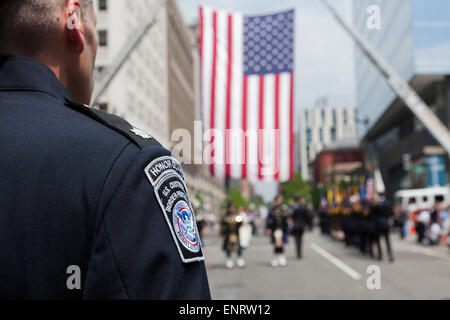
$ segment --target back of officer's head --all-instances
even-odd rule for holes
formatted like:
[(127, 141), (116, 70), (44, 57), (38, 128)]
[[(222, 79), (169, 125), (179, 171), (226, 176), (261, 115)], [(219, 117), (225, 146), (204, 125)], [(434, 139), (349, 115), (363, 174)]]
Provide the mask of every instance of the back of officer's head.
[(75, 98), (81, 102), (89, 103), (93, 88), (93, 73), (97, 48), (96, 18), (93, 7), (92, 0), (0, 0), (0, 55), (9, 55), (26, 56), (37, 60), (49, 66), (61, 82)]

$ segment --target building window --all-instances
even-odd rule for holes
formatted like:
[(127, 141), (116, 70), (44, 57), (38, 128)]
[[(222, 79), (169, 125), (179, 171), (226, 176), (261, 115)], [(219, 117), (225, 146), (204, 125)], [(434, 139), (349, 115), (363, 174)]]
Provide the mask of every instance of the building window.
[(99, 11), (106, 11), (107, 9), (107, 0), (99, 0), (98, 5)]
[(337, 139), (336, 132), (336, 128), (332, 128), (331, 131), (331, 139), (334, 143)]
[(309, 116), (308, 111), (305, 111), (305, 125), (308, 126), (309, 126)]
[(99, 46), (102, 47), (107, 47), (108, 45), (108, 35), (106, 30), (100, 30), (98, 31), (99, 39)]
[(104, 70), (105, 67), (103, 66), (97, 66), (96, 68), (97, 74), (101, 74)]
[(310, 144), (312, 141), (312, 132), (310, 128), (309, 127), (306, 131), (306, 136), (307, 144)]
[(322, 125), (325, 125), (326, 121), (325, 110), (322, 110), (321, 113), (322, 121)]
[(108, 112), (108, 104), (106, 103), (101, 103), (98, 105), (98, 109), (101, 111)]
[(336, 125), (336, 110), (332, 110), (332, 120), (334, 125)]
[(344, 110), (344, 124), (347, 125), (348, 123), (348, 115), (347, 110)]
[(324, 140), (323, 131), (322, 127), (319, 131), (319, 136), (320, 142), (323, 142)]

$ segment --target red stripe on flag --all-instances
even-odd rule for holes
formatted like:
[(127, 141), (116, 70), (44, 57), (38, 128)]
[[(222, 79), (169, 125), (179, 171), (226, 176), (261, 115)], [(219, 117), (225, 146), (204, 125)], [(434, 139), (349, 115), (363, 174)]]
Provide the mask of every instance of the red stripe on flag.
[(280, 137), (279, 133), (280, 127), (280, 75), (276, 73), (275, 80), (275, 156), (275, 174), (274, 178), (278, 181), (280, 177)]
[(232, 52), (233, 48), (232, 43), (232, 33), (233, 25), (232, 16), (230, 13), (228, 16), (228, 59), (227, 80), (226, 103), (226, 118), (225, 151), (225, 174), (226, 178), (231, 178), (230, 159), (230, 155), (231, 145), (230, 140), (231, 118), (231, 94), (232, 72)]
[(263, 180), (263, 170), (264, 152), (264, 147), (263, 149), (264, 140), (263, 134), (264, 126), (264, 75), (260, 75), (259, 82), (259, 122), (258, 143), (259, 147), (258, 156), (258, 178), (259, 180)]
[(295, 142), (294, 131), (294, 76), (292, 73), (290, 76), (290, 179), (293, 180), (294, 178), (294, 146)]
[(247, 138), (246, 134), (247, 128), (247, 108), (248, 98), (247, 100), (248, 94), (248, 76), (245, 75), (243, 79), (243, 114), (242, 129), (244, 134), (243, 139), (243, 157), (242, 174), (242, 178), (245, 179), (247, 178)]
[[(210, 128), (212, 133), (215, 128), (215, 111), (216, 89), (216, 75), (217, 53), (217, 12), (213, 12), (213, 57), (211, 89), (210, 122)], [(211, 174), (214, 176), (215, 172), (215, 157), (214, 134), (212, 134), (210, 144), (211, 142), (211, 157), (212, 163), (210, 167)]]

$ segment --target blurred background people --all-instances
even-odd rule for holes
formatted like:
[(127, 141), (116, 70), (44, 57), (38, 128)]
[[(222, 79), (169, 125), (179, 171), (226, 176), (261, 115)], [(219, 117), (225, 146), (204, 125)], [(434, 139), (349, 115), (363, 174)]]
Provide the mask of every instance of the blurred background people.
[(239, 228), (239, 238), (241, 249), (247, 249), (250, 245), (251, 242), (253, 229), (250, 223), (250, 220), (247, 213), (242, 206), (239, 209), (239, 216), (241, 217), (242, 221), (241, 225)]
[(429, 210), (422, 210), (417, 214), (415, 227), (417, 235), (417, 242), (421, 244), (428, 244), (428, 242), (425, 236), (426, 235), (427, 227), (430, 223), (431, 219), (431, 214)]
[(234, 206), (228, 203), (226, 211), (221, 221), (221, 234), (223, 241), (223, 249), (226, 255), (226, 267), (230, 269), (234, 268), (235, 264), (233, 260), (233, 253), (235, 253), (237, 257), (237, 265), (242, 268), (245, 267), (245, 261), (243, 258), (243, 250), (241, 246), (239, 235), (239, 230), (243, 223), (243, 218), (238, 211), (236, 213)]
[(375, 201), (373, 208), (374, 212), (374, 216), (376, 228), (376, 236), (375, 241), (377, 246), (378, 252), (377, 258), (382, 261), (383, 257), (383, 252), (381, 248), (380, 238), (384, 238), (388, 255), (389, 261), (392, 262), (394, 261), (394, 257), (391, 244), (390, 237), (390, 225), (389, 220), (393, 215), (393, 208), (390, 202), (386, 197), (386, 193), (381, 193)]
[(300, 196), (294, 196), (294, 202), (292, 218), (292, 230), (291, 232), (295, 240), (297, 258), (302, 260), (302, 240), (305, 229), (312, 227), (312, 215), (305, 202)]
[(273, 208), (269, 212), (266, 223), (266, 232), (271, 238), (272, 243), (274, 248), (274, 257), (270, 263), (272, 267), (287, 266), (287, 260), (285, 254), (284, 246), (287, 241), (289, 222), (289, 209), (285, 206), (283, 206), (283, 200), (282, 196), (277, 196), (274, 202)]

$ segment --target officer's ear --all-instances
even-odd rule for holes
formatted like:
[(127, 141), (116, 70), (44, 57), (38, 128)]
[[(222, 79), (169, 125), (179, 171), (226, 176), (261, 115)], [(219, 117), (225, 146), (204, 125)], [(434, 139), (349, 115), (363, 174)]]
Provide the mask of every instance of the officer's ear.
[(85, 45), (85, 40), (83, 35), (81, 17), (81, 8), (79, 0), (69, 0), (67, 6), (67, 19), (66, 24), (65, 31), (68, 37), (69, 42), (72, 46), (76, 54), (80, 54), (84, 51)]

